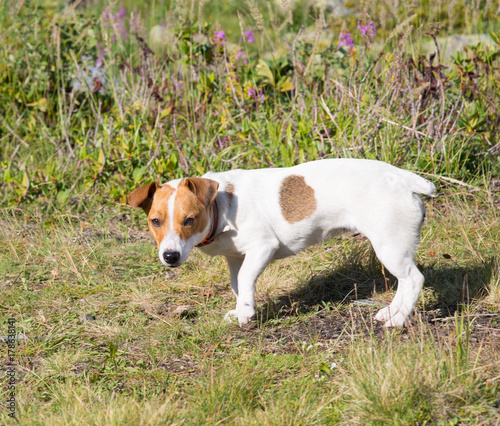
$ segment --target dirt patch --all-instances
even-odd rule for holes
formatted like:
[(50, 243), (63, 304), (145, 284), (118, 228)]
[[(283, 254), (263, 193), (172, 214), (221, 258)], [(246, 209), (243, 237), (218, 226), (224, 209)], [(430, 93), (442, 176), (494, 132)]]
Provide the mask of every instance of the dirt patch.
[[(300, 317), (292, 312), (286, 312), (282, 311), (278, 317), (267, 321), (262, 318), (262, 314), (252, 323), (242, 329), (235, 331), (234, 337), (243, 334), (252, 343), (261, 342), (263, 351), (269, 353), (295, 353), (300, 351), (302, 343), (313, 344), (319, 343), (322, 348), (340, 350), (355, 341), (361, 340), (365, 337), (370, 336), (381, 338), (388, 332), (404, 340), (423, 331), (432, 335), (436, 341), (446, 341), (450, 339), (456, 339), (459, 333), (463, 332), (462, 340), (468, 338), (470, 343), (478, 348), (482, 345), (485, 357), (500, 353), (500, 313), (491, 313), (483, 311), (468, 315), (456, 315), (449, 317), (436, 317), (434, 313), (418, 313), (421, 322), (415, 318), (405, 327), (390, 330), (385, 328), (378, 322), (372, 320), (378, 309), (351, 306), (344, 309), (333, 312), (320, 311), (306, 319)], [(460, 328), (462, 321), (464, 326)]]

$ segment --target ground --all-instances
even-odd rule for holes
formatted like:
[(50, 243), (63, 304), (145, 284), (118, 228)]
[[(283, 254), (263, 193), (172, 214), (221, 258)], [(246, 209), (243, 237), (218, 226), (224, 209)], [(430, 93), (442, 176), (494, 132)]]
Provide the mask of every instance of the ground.
[[(192, 424), (204, 419), (210, 423), (273, 424), (350, 423), (471, 423), (494, 424), (500, 420), (499, 378), (500, 334), (499, 227), (497, 193), (465, 194), (456, 191), (439, 193), (436, 200), (427, 200), (427, 215), (416, 260), (427, 281), (416, 312), (407, 327), (390, 331), (372, 320), (377, 311), (393, 299), (395, 279), (383, 270), (364, 235), (348, 235), (309, 249), (294, 257), (271, 263), (260, 278), (257, 293), (258, 314), (255, 320), (243, 328), (223, 322), (224, 313), (235, 306), (225, 261), (194, 251), (185, 266), (168, 270), (158, 261), (155, 242), (146, 229), (145, 217), (123, 205), (88, 206), (84, 200), (74, 200), (72, 214), (46, 214), (34, 209), (7, 210), (2, 215), (2, 323), (14, 317), (19, 336), (16, 352), (17, 370), (17, 415), (27, 424), (76, 424), (74, 418), (86, 417), (88, 425), (123, 421), (141, 424)], [(141, 413), (130, 411), (133, 406), (141, 407)], [(43, 407), (42, 419), (35, 420)]]

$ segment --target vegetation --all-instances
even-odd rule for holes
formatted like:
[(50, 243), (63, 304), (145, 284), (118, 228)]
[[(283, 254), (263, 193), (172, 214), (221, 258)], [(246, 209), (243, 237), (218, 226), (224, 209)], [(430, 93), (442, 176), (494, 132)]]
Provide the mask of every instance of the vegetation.
[[(8, 318), (14, 318), (18, 335), (16, 349), (16, 414), (21, 424), (489, 424), (499, 422), (500, 250), (499, 194), (500, 186), (500, 73), (500, 22), (493, 1), (345, 2), (342, 17), (305, 0), (294, 2), (166, 1), (34, 0), (0, 3), (0, 321), (4, 341)], [(429, 202), (417, 259), (427, 281), (413, 324), (403, 330), (384, 330), (372, 322), (373, 314), (394, 294), (395, 279), (384, 271), (363, 236), (340, 238), (269, 266), (258, 283), (258, 320), (242, 330), (221, 320), (234, 303), (226, 263), (194, 252), (183, 268), (164, 271), (142, 215), (126, 206), (126, 194), (138, 184), (237, 168), (280, 167), (325, 157), (375, 158), (416, 172), (436, 182), (439, 195)], [(486, 34), (488, 42), (473, 42), (451, 55), (445, 49), (447, 38), (459, 34)], [(6, 388), (2, 382), (0, 422), (9, 423)]]
[[(417, 7), (386, 36), (377, 40), (380, 28), (368, 14), (352, 15), (347, 24), (311, 7), (307, 16), (316, 16), (310, 27), (293, 32), (293, 10), (279, 9), (265, 18), (253, 1), (241, 9), (238, 28), (229, 33), (219, 21), (196, 21), (200, 9), (210, 13), (210, 5), (182, 3), (161, 6), (153, 2), (152, 16), (168, 16), (168, 20), (146, 32), (140, 13), (119, 5), (102, 6), (99, 2), (77, 2), (70, 7), (54, 2), (35, 0), (30, 5), (1, 3), (2, 42), (0, 46), (2, 94), (2, 204), (11, 205), (23, 201), (67, 202), (91, 191), (105, 198), (125, 202), (125, 195), (140, 182), (239, 167), (285, 166), (328, 156), (345, 156), (375, 158), (429, 174), (479, 182), (486, 176), (498, 176), (499, 80), (497, 73), (500, 33), (491, 28), (492, 49), (480, 44), (458, 53), (446, 70), (440, 62), (439, 50), (426, 56), (413, 54), (425, 37), (432, 43), (439, 34), (437, 25), (427, 22)], [(360, 30), (371, 22), (374, 30)]]

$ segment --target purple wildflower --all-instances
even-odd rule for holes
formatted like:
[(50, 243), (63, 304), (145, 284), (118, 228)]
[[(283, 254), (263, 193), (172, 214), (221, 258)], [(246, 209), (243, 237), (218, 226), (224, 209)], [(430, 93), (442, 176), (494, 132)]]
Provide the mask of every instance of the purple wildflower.
[(264, 103), (264, 97), (262, 89), (247, 89), (248, 97), (253, 98), (258, 98), (261, 103)]
[(226, 144), (228, 140), (228, 137), (227, 136), (223, 138), (221, 142), (219, 138), (219, 144), (222, 149)]
[(115, 26), (119, 28), (118, 29), (123, 39), (127, 40), (127, 32), (122, 22), (119, 21), (115, 23)]
[(118, 13), (117, 16), (120, 19), (126, 18), (127, 14), (125, 6), (122, 6), (122, 7)]
[(352, 51), (354, 47), (354, 44), (351, 36), (349, 32), (343, 33), (342, 31), (340, 34), (340, 40), (338, 48), (339, 49), (343, 46), (347, 46), (349, 49), (349, 51)]
[(358, 20), (358, 28), (360, 31), (363, 37), (367, 37), (367, 33), (371, 39), (372, 38), (374, 37), (376, 31), (375, 26), (373, 21), (368, 21), (368, 25), (364, 25), (362, 24), (362, 20)]
[(214, 41), (221, 43), (223, 46), (226, 40), (225, 33), (224, 31), (215, 31), (214, 34)]
[(254, 32), (252, 30), (248, 30), (244, 32), (244, 34), (246, 41), (247, 42), (252, 44), (255, 43)]
[[(103, 25), (106, 26), (112, 24), (117, 27), (122, 38), (127, 39), (128, 37), (126, 29), (124, 24), (127, 13), (125, 8), (123, 5), (118, 13), (112, 14), (108, 11), (104, 11), (102, 15), (103, 21)], [(113, 37), (112, 41), (116, 41), (116, 37)]]
[[(102, 66), (104, 57), (107, 51), (105, 50), (107, 49), (103, 49), (100, 54), (96, 61), (96, 66), (98, 67)], [(98, 48), (100, 47), (98, 46), (97, 46)]]
[(238, 60), (242, 58), (246, 58), (244, 57), (246, 56), (244, 51), (238, 51), (237, 53), (236, 51), (235, 59)]

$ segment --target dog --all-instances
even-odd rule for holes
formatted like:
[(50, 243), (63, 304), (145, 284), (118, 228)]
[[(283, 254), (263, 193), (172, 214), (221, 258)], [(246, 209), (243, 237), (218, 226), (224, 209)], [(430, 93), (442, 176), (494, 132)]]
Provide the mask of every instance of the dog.
[(228, 322), (236, 318), (240, 326), (247, 324), (255, 314), (255, 290), (258, 277), (272, 260), (291, 256), (312, 245), (323, 242), (348, 231), (363, 233), (369, 240), (378, 258), (398, 281), (397, 291), (390, 305), (380, 310), (374, 318), (388, 327), (403, 326), (414, 309), (425, 279), (415, 264), (414, 255), (418, 244), (425, 211), (420, 194), (432, 196), (436, 188), (432, 183), (413, 173), (376, 160), (354, 159), (322, 159), (287, 168), (273, 168), (249, 170), (238, 169), (219, 173), (210, 172), (201, 177), (177, 179), (162, 185), (154, 182), (138, 188), (128, 195), (130, 206), (142, 208), (148, 217), (148, 226), (158, 245), (160, 262), (169, 267), (178, 267), (187, 260), (194, 246), (211, 256), (222, 255), (227, 259), (232, 289), (237, 298), (236, 309), (229, 311), (225, 317)]

